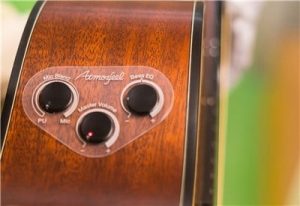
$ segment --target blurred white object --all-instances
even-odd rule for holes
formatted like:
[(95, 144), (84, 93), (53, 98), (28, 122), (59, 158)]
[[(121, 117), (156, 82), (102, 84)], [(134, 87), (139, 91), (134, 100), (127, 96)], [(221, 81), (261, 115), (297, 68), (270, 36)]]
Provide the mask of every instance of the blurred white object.
[(263, 1), (227, 1), (225, 4), (226, 11), (230, 17), (231, 21), (232, 31), (232, 57), (231, 62), (230, 71), (228, 75), (230, 87), (234, 85), (238, 82), (242, 75), (245, 70), (248, 69), (252, 61), (253, 53), (253, 48), (255, 44), (256, 32), (257, 22), (261, 9), (263, 5)]
[(1, 107), (2, 109), (2, 104), (5, 97), (7, 86), (10, 76), (17, 49), (20, 42), (21, 36), (27, 20), (28, 15), (23, 15), (19, 14), (16, 10), (8, 5), (4, 2), (0, 2), (1, 24), (1, 34), (0, 39), (1, 37), (0, 54), (0, 61), (1, 69), (0, 67), (1, 93)]

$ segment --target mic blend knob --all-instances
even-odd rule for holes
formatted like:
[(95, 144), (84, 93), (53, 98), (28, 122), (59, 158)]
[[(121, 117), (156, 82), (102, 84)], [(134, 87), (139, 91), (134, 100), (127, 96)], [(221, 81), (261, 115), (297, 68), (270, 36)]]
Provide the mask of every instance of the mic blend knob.
[(72, 103), (73, 99), (73, 95), (71, 90), (65, 83), (61, 82), (52, 82), (44, 86), (38, 96), (38, 103), (40, 108), (44, 111), (48, 113), (59, 113), (65, 111)]

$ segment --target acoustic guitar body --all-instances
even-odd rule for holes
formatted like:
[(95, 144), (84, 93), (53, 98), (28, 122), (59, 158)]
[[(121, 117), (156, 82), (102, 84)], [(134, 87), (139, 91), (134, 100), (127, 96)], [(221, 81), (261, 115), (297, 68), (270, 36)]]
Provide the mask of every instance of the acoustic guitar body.
[(62, 2), (37, 2), (30, 16), (22, 38), (15, 62), (1, 119), (2, 152), (1, 157), (1, 181), (2, 205), (87, 205), (140, 206), (207, 205), (212, 204), (213, 200), (214, 183), (213, 178), (217, 112), (217, 73), (219, 60), (220, 4), (215, 2), (205, 3), (199, 2)]

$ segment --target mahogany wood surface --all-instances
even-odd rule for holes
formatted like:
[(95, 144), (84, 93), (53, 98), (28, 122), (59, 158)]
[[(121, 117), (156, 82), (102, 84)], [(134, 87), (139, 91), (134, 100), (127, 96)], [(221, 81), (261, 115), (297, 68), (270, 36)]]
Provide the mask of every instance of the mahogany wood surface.
[[(154, 206), (179, 205), (181, 189), (184, 153), (185, 130), (186, 114), (190, 40), (193, 10), (193, 3), (188, 2), (58, 2), (46, 2), (35, 26), (25, 58), (15, 100), (1, 159), (2, 185), (2, 205), (121, 205)], [(174, 89), (174, 106), (169, 116), (160, 124), (135, 141), (110, 156), (102, 158), (89, 158), (78, 155), (66, 147), (35, 125), (26, 117), (22, 105), (22, 92), (29, 79), (38, 72), (48, 67), (55, 66), (109, 66), (139, 65), (153, 67), (165, 74), (172, 84)]]

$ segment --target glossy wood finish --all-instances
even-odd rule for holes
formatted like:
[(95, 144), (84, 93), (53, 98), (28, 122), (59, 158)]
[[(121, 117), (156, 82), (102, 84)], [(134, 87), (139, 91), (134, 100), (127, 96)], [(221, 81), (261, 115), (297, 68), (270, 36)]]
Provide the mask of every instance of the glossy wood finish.
[[(187, 99), (190, 37), (192, 23), (193, 3), (189, 2), (130, 2), (47, 2), (42, 11), (33, 32), (24, 63), (2, 155), (2, 205), (16, 204), (17, 205), (141, 205), (145, 206), (162, 205), (178, 205), (180, 200), (184, 153), (185, 129)], [(51, 66), (72, 66), (142, 65), (156, 68), (166, 75), (173, 85), (175, 97), (173, 109), (166, 120), (134, 142), (112, 155), (104, 158), (94, 159), (84, 157), (77, 154), (68, 149), (49, 135), (34, 125), (26, 116), (22, 107), (22, 92), (26, 83), (35, 73)]]

